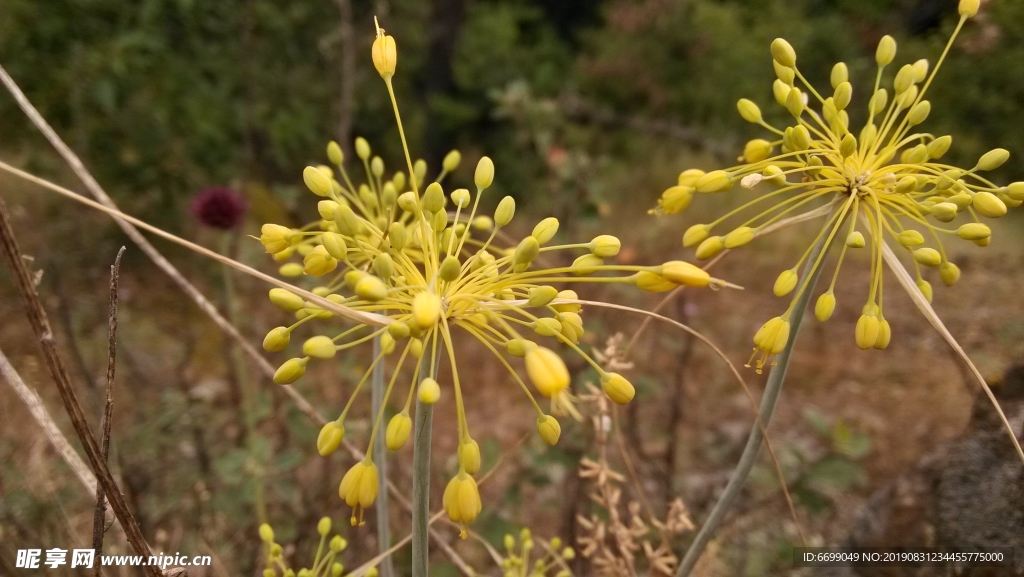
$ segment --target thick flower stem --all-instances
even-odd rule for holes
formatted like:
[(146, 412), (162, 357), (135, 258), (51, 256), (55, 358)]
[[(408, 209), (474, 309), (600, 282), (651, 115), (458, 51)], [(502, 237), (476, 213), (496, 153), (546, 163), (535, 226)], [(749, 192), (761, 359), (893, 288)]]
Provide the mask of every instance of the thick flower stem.
[[(755, 423), (739, 462), (730, 478), (724, 491), (687, 551), (674, 577), (687, 577), (693, 569), (707, 544), (713, 537), (719, 525), (740, 494), (754, 464), (764, 439), (760, 427)], [(806, 278), (811, 275), (806, 288), (799, 297), (792, 310), (790, 338), (784, 349), (776, 358), (777, 364), (770, 369), (765, 390), (759, 410), (765, 429), (768, 427), (782, 387), (801, 324), (822, 267), (818, 266), (814, 271), (810, 270), (824, 247), (828, 235), (823, 234), (812, 249), (801, 277)]]
[[(390, 524), (387, 485), (388, 481), (387, 472), (387, 456), (384, 435), (376, 435), (373, 448), (374, 460), (378, 469), (378, 497), (376, 505), (377, 530), (378, 546), (380, 551), (387, 551), (391, 546)], [(372, 394), (372, 415), (378, 415), (384, 400), (385, 386), (384, 372), (386, 363), (380, 362), (375, 366), (371, 376)], [(388, 556), (382, 559), (378, 569), (381, 577), (394, 577), (394, 572), (392, 558)], [(380, 336), (373, 339), (373, 358), (377, 358), (381, 352)]]
[[(417, 394), (413, 437), (413, 484), (412, 507), (412, 577), (429, 577), (429, 519), (430, 515), (429, 502), (431, 446), (432, 430), (432, 411), (433, 405), (420, 402)], [(429, 365), (428, 355), (424, 355), (422, 362), (425, 366)], [(428, 370), (424, 373), (435, 374)]]

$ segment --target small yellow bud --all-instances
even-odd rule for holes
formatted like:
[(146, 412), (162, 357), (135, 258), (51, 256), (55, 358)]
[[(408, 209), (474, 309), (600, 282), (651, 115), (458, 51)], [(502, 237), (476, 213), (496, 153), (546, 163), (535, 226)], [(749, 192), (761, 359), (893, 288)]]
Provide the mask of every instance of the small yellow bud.
[(969, 18), (976, 15), (980, 6), (980, 0), (960, 0), (958, 7), (959, 14), (963, 17)]
[[(478, 488), (474, 479), (468, 474), (460, 472), (447, 485), (443, 495), (442, 505), (451, 520), (456, 523), (470, 523), (478, 516), (482, 507)], [(462, 531), (462, 538), (466, 538), (465, 531)]]
[(782, 272), (777, 278), (773, 287), (773, 291), (776, 296), (781, 297), (786, 295), (793, 291), (796, 286), (798, 279), (798, 273), (794, 270), (790, 269)]
[(445, 201), (443, 189), (439, 183), (435, 182), (428, 185), (421, 200), (421, 205), (424, 210), (431, 213), (435, 213), (443, 209)]
[(548, 217), (539, 222), (534, 228), (531, 236), (532, 236), (542, 245), (551, 240), (557, 232), (559, 225), (558, 219), (554, 217)]
[(621, 243), (617, 237), (609, 235), (599, 235), (592, 240), (589, 247), (593, 255), (602, 258), (608, 258), (616, 256), (619, 252), (621, 247)]
[(398, 206), (403, 210), (410, 213), (415, 213), (418, 205), (417, 203), (416, 194), (412, 191), (406, 191), (398, 196), (397, 201)]
[(811, 140), (810, 134), (806, 127), (802, 125), (798, 125), (792, 129), (791, 136), (791, 143), (795, 151), (796, 150), (805, 150), (809, 148)]
[(347, 246), (344, 237), (338, 233), (328, 232), (323, 232), (320, 238), (322, 244), (327, 253), (332, 257), (339, 260), (345, 259), (347, 255)]
[(332, 522), (330, 518), (325, 516), (321, 518), (318, 522), (317, 527), (317, 531), (321, 536), (325, 536), (330, 533), (332, 526)]
[(891, 63), (895, 57), (897, 50), (897, 45), (895, 39), (889, 35), (884, 35), (877, 46), (875, 59), (877, 64), (880, 66), (885, 66)]
[(877, 350), (883, 350), (887, 348), (891, 339), (891, 328), (889, 322), (883, 318), (880, 318), (879, 322), (878, 333), (873, 348)]
[(328, 546), (330, 550), (336, 553), (341, 551), (347, 548), (347, 541), (339, 535), (335, 535), (329, 542)]
[(604, 265), (604, 259), (594, 254), (587, 254), (579, 256), (575, 259), (571, 266), (573, 274), (581, 276), (592, 274), (598, 271), (600, 267)]
[(385, 437), (387, 447), (392, 451), (397, 451), (405, 445), (410, 435), (412, 427), (412, 419), (404, 412), (395, 415), (391, 418), (387, 426)]
[(269, 291), (269, 298), (272, 304), (285, 311), (293, 312), (303, 308), (304, 302), (302, 298), (295, 294), (283, 288), (274, 288)]
[(926, 120), (931, 110), (931, 106), (930, 102), (926, 100), (922, 100), (915, 105), (908, 114), (907, 121), (911, 126), (920, 124)]
[(274, 539), (274, 532), (270, 525), (266, 523), (262, 523), (259, 527), (259, 535), (262, 541), (266, 543), (272, 543)]
[(484, 189), (490, 187), (493, 181), (494, 175), (494, 165), (492, 160), (488, 156), (483, 156), (478, 162), (474, 176), (474, 182), (478, 189)]
[(959, 227), (957, 231), (957, 235), (964, 240), (981, 240), (991, 236), (991, 230), (987, 225), (980, 223), (967, 223)]
[(382, 31), (378, 31), (378, 34), (372, 45), (371, 53), (374, 66), (381, 77), (387, 79), (391, 77), (395, 74), (397, 63), (397, 50), (396, 43), (393, 37), (389, 35), (384, 35)]
[(912, 176), (906, 176), (899, 180), (896, 185), (895, 190), (896, 194), (909, 194), (915, 191), (918, 186), (918, 182), (916, 178)]
[(719, 236), (706, 238), (697, 248), (695, 255), (698, 260), (706, 260), (712, 258), (721, 252), (725, 248), (724, 246), (723, 237)]
[(897, 238), (901, 245), (907, 248), (915, 247), (924, 244), (925, 240), (923, 236), (919, 231), (913, 230), (905, 230), (899, 234)]
[(435, 403), (439, 400), (441, 391), (439, 385), (435, 379), (429, 377), (422, 380), (419, 385), (417, 391), (417, 396), (419, 401), (424, 404), (431, 405)]
[(958, 266), (951, 262), (948, 261), (941, 264), (939, 268), (940, 278), (946, 286), (953, 286), (959, 280), (961, 272)]
[(701, 224), (696, 224), (688, 228), (685, 232), (683, 238), (682, 243), (685, 248), (689, 248), (698, 245), (708, 238), (709, 233), (711, 229), (707, 225)]
[(515, 200), (510, 196), (506, 196), (500, 201), (498, 206), (495, 211), (494, 220), (498, 227), (502, 227), (507, 225), (513, 218), (515, 211)]
[(776, 38), (771, 44), (770, 49), (773, 59), (782, 65), (791, 68), (795, 67), (796, 59), (795, 49), (785, 40), (781, 38)]
[(885, 88), (879, 88), (869, 101), (869, 111), (873, 114), (879, 114), (886, 107), (888, 100), (888, 95)]
[(327, 147), (326, 151), (328, 158), (332, 164), (341, 165), (344, 160), (344, 155), (342, 150), (338, 143), (334, 141), (330, 141)]
[(317, 442), (317, 448), (318, 452), (321, 456), (326, 457), (334, 453), (341, 443), (344, 437), (345, 431), (344, 427), (339, 424), (334, 420), (325, 424), (321, 429), (318, 435)]
[(864, 236), (860, 231), (852, 231), (848, 236), (845, 242), (847, 247), (854, 248), (863, 248), (866, 244)]
[(776, 101), (780, 106), (785, 106), (792, 86), (780, 79), (776, 79), (773, 83), (772, 87), (773, 89), (773, 94)]
[(635, 396), (635, 388), (629, 381), (617, 373), (611, 372), (603, 375), (601, 380), (602, 388), (606, 395), (614, 402), (620, 405), (624, 405), (630, 402)]
[(761, 112), (757, 105), (749, 99), (744, 98), (737, 101), (737, 108), (741, 117), (748, 122), (753, 123), (758, 123), (762, 120)]
[(841, 141), (839, 149), (841, 155), (845, 158), (849, 156), (855, 152), (857, 148), (857, 139), (850, 133), (846, 133)]
[(308, 359), (302, 358), (292, 358), (287, 361), (278, 368), (273, 377), (273, 381), (278, 384), (292, 384), (303, 376)]
[(305, 341), (303, 345), (303, 353), (310, 357), (320, 359), (328, 359), (333, 357), (336, 352), (335, 344), (331, 338), (326, 336), (314, 336)]
[(936, 138), (927, 145), (927, 150), (930, 158), (935, 159), (939, 159), (947, 152), (951, 145), (952, 140), (951, 136), (946, 135)]
[(557, 289), (551, 286), (538, 286), (530, 289), (528, 293), (528, 301), (530, 306), (537, 308), (547, 306), (551, 301), (555, 299), (558, 293)]
[(366, 275), (355, 284), (354, 291), (359, 297), (366, 300), (374, 302), (381, 300), (387, 297), (388, 292), (387, 285), (378, 277), (371, 275)]
[(558, 355), (549, 349), (542, 347), (536, 347), (527, 351), (525, 358), (527, 373), (534, 385), (541, 394), (549, 398), (559, 393), (569, 386), (569, 373), (563, 361)]
[(457, 169), (461, 161), (461, 153), (457, 150), (452, 150), (446, 154), (442, 162), (442, 169), (446, 172), (451, 173)]
[(704, 287), (709, 285), (711, 278), (708, 272), (690, 263), (682, 261), (670, 261), (662, 264), (661, 276), (666, 280), (679, 285), (694, 287)]
[(318, 202), (317, 206), (318, 212), (323, 220), (328, 221), (333, 221), (335, 217), (335, 211), (338, 205), (338, 203), (332, 200), (323, 200)]
[(442, 280), (449, 282), (456, 280), (461, 273), (461, 264), (457, 256), (449, 255), (443, 260), (439, 270), (439, 275)]
[(958, 211), (958, 208), (956, 204), (952, 202), (941, 202), (931, 206), (931, 216), (941, 222), (949, 222), (955, 219)]
[(421, 359), (424, 350), (423, 345), (423, 341), (418, 339), (412, 339), (409, 344), (409, 351), (412, 356), (416, 359)]
[(704, 170), (696, 169), (687, 169), (680, 173), (677, 179), (677, 184), (680, 186), (689, 187), (693, 188), (696, 184), (697, 180), (705, 174)]
[(848, 82), (842, 82), (835, 89), (833, 99), (834, 104), (836, 109), (840, 111), (846, 108), (852, 100), (852, 85)]
[(506, 344), (506, 349), (510, 355), (520, 358), (525, 357), (528, 351), (537, 346), (536, 343), (523, 339), (517, 338), (515, 339), (510, 339)]
[(561, 332), (561, 324), (557, 319), (551, 318), (541, 318), (531, 324), (534, 330), (539, 336), (552, 337)]
[(919, 289), (925, 297), (928, 302), (932, 302), (933, 293), (932, 286), (928, 281), (921, 279), (917, 280), (917, 285)]
[(450, 196), (455, 205), (460, 208), (464, 208), (469, 205), (471, 198), (469, 191), (463, 187), (452, 192)]
[(264, 224), (261, 229), (261, 233), (260, 242), (269, 254), (276, 254), (286, 250), (291, 247), (290, 237), (292, 233), (291, 229), (280, 225), (272, 224)]
[(806, 105), (804, 94), (797, 87), (792, 87), (789, 91), (784, 104), (786, 108), (794, 117), (799, 118), (801, 115)]
[(730, 188), (732, 183), (727, 172), (723, 170), (718, 170), (705, 174), (696, 180), (695, 187), (696, 191), (702, 193), (725, 192)]
[[(747, 142), (744, 148), (743, 157), (747, 163), (755, 163), (760, 162), (770, 157), (773, 149), (772, 145), (769, 141), (762, 139), (754, 139)], [(689, 189), (690, 197), (692, 197), (692, 189)], [(672, 213), (666, 209), (667, 215)], [(689, 199), (686, 203), (689, 204)]]
[(815, 315), (819, 322), (825, 322), (831, 317), (834, 312), (836, 304), (836, 299), (833, 293), (830, 291), (820, 295), (815, 304)]
[(659, 274), (647, 271), (640, 271), (631, 277), (632, 282), (640, 289), (649, 292), (665, 292), (675, 289), (678, 285), (667, 280)]
[(831, 72), (830, 79), (831, 85), (833, 89), (837, 89), (839, 85), (849, 80), (848, 66), (843, 62), (839, 62), (834, 65)]
[(536, 425), (538, 432), (542, 438), (548, 445), (552, 446), (556, 445), (559, 439), (561, 431), (560, 425), (554, 417), (549, 415), (543, 415), (537, 419)]
[(863, 350), (873, 348), (878, 339), (879, 331), (879, 319), (874, 315), (862, 314), (858, 320), (855, 330), (855, 339), (858, 347)]
[(997, 218), (1006, 214), (1007, 210), (1006, 204), (995, 195), (986, 191), (975, 193), (973, 200), (973, 205), (975, 209), (980, 215), (991, 218)]
[(303, 258), (303, 269), (306, 274), (319, 277), (332, 272), (337, 266), (338, 261), (328, 253), (324, 246), (320, 245), (315, 248)]
[(999, 167), (1008, 160), (1010, 153), (1006, 149), (1000, 148), (996, 148), (982, 155), (977, 164), (976, 169), (984, 171), (990, 171)]
[(537, 238), (531, 235), (526, 237), (520, 241), (515, 250), (513, 256), (514, 271), (519, 272), (525, 270), (539, 253), (540, 244)]
[(742, 226), (726, 234), (723, 239), (723, 244), (725, 248), (730, 249), (739, 248), (752, 241), (754, 237), (754, 230), (751, 228), (746, 226)]
[(371, 160), (370, 166), (371, 168), (371, 173), (377, 178), (381, 178), (383, 174), (384, 170), (384, 166), (382, 158), (378, 156), (374, 156)]
[(330, 177), (317, 167), (307, 166), (303, 171), (303, 178), (304, 182), (311, 192), (319, 196), (327, 196), (333, 191), (333, 185)]
[(932, 267), (937, 266), (943, 261), (940, 254), (937, 250), (930, 248), (919, 248), (912, 252), (914, 260), (923, 265)]
[[(563, 303), (554, 305), (552, 306), (558, 312), (566, 312), (579, 313), (582, 309), (582, 305), (578, 303)], [(571, 300), (578, 300), (580, 296), (573, 290), (567, 289), (559, 292), (557, 296), (558, 299)]]
[(479, 446), (475, 440), (469, 439), (468, 441), (461, 443), (458, 448), (458, 457), (460, 465), (471, 475), (476, 474), (481, 469), (481, 456)]
[(420, 329), (425, 330), (430, 328), (436, 325), (440, 318), (441, 312), (441, 300), (438, 295), (429, 291), (422, 291), (414, 297), (412, 306), (413, 318), (416, 324)]
[(491, 230), (494, 226), (494, 222), (492, 218), (488, 216), (484, 215), (479, 215), (474, 218), (471, 222), (471, 227), (476, 230), (484, 231)]
[(290, 332), (287, 327), (277, 327), (268, 332), (263, 342), (263, 348), (269, 352), (279, 352), (285, 349), (288, 345), (290, 341)]

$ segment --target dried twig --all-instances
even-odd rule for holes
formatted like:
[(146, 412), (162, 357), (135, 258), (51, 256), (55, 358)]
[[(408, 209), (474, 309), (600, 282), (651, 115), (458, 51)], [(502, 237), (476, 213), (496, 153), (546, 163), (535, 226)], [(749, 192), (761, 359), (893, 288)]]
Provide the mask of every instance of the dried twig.
[[(151, 550), (107, 465), (101, 457), (98, 445), (92, 434), (62, 358), (58, 353), (52, 330), (49, 321), (34, 284), (30, 273), (26, 267), (9, 222), (6, 204), (0, 198), (0, 247), (11, 270), (18, 290), (26, 307), (29, 320), (41, 347), (45, 361), (57, 386), (63, 403), (78, 437), (85, 450), (87, 459), (100, 484), (110, 500), (111, 507), (125, 531), (127, 539), (137, 554), (149, 558)], [(155, 567), (145, 567), (146, 573), (153, 577), (161, 577), (161, 572)]]
[[(126, 249), (123, 245), (118, 252), (114, 263), (111, 267), (111, 275), (109, 295), (108, 324), (108, 342), (107, 373), (104, 410), (101, 421), (101, 439), (100, 443), (101, 457), (105, 464), (108, 459), (112, 420), (114, 379), (116, 366), (116, 343), (119, 270), (121, 259)], [(93, 548), (95, 552), (95, 557), (99, 558), (102, 553), (106, 507), (106, 500), (103, 487), (99, 486), (96, 491), (96, 504), (93, 523)], [(101, 567), (97, 564), (94, 575), (101, 576)]]

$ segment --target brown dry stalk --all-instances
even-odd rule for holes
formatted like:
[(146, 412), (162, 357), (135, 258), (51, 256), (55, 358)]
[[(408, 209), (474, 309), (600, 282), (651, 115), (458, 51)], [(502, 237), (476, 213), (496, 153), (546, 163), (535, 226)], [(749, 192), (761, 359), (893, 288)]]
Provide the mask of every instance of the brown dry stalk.
[[(53, 332), (29, 271), (26, 266), (9, 221), (6, 205), (0, 198), (0, 247), (14, 278), (15, 283), (25, 305), (28, 318), (41, 348), (48, 368), (57, 386), (64, 406), (79, 439), (85, 450), (87, 459), (115, 514), (120, 521), (129, 542), (136, 554), (149, 558), (151, 550), (106, 463), (96, 440), (93, 436), (63, 361), (58, 352)], [(156, 567), (147, 566), (144, 572), (152, 577), (160, 577), (163, 573)]]

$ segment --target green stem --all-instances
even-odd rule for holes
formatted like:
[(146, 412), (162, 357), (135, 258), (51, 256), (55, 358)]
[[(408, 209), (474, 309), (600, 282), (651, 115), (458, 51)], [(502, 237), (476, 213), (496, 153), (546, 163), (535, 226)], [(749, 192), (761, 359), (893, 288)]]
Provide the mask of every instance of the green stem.
[[(432, 420), (432, 404), (421, 403), (417, 395), (414, 426), (413, 468), (412, 573), (412, 577), (429, 577), (429, 519), (430, 515), (429, 504), (430, 464)], [(429, 362), (429, 357), (424, 354), (423, 363)], [(435, 374), (430, 371), (422, 371), (426, 374)]]
[[(762, 430), (755, 421), (750, 436), (736, 468), (730, 478), (724, 491), (687, 551), (674, 577), (687, 577), (693, 569), (707, 544), (711, 540), (724, 517), (731, 508), (741, 491), (755, 462), (763, 441)], [(777, 364), (770, 369), (765, 390), (759, 410), (765, 430), (767, 430), (780, 393), (803, 318), (810, 301), (810, 297), (823, 267), (819, 266), (811, 270), (815, 262), (825, 246), (828, 234), (822, 234), (814, 246), (801, 276), (805, 278), (810, 275), (806, 289), (799, 297), (792, 310), (790, 338), (784, 349), (776, 358)], [(832, 219), (826, 217), (826, 228)]]
[[(378, 470), (378, 497), (376, 505), (377, 534), (379, 551), (387, 551), (391, 546), (390, 523), (387, 486), (387, 450), (385, 444), (385, 435), (378, 434), (375, 438), (373, 448), (374, 460)], [(372, 414), (377, 416), (384, 401), (385, 375), (385, 362), (381, 361), (374, 367), (371, 377), (372, 405)], [(393, 562), (390, 555), (382, 559), (378, 569), (381, 577), (393, 577), (394, 573)], [(373, 338), (373, 358), (377, 358), (381, 352), (380, 336)]]

